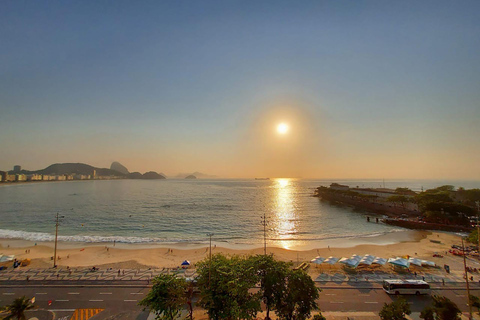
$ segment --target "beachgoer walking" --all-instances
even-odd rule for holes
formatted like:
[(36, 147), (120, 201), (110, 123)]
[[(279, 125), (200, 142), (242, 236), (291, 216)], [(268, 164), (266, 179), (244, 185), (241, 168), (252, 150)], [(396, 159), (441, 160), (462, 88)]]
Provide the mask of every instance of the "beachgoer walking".
[(423, 276), (422, 275), (422, 280), (425, 281), (425, 277)]
[(445, 281), (443, 277), (442, 279), (442, 281), (443, 287), (445, 285)]
[(118, 273), (118, 275), (119, 277), (121, 272), (119, 268)]

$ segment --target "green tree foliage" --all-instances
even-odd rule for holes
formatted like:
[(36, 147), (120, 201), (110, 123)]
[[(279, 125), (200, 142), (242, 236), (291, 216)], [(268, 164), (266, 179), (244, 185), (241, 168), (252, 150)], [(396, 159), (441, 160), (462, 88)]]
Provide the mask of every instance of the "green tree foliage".
[(153, 279), (153, 284), (152, 288), (145, 298), (139, 302), (140, 306), (148, 307), (151, 311), (155, 313), (157, 319), (173, 320), (178, 316), (183, 306), (186, 302), (186, 292), (188, 285), (185, 279), (176, 277), (175, 275), (159, 275)]
[(31, 303), (31, 299), (27, 298), (24, 296), (21, 297), (17, 298), (9, 305), (5, 306), (0, 309), (0, 311), (5, 311), (9, 313), (9, 315), (8, 316), (3, 319), (5, 320), (9, 319), (25, 320), (26, 318), (24, 311), (32, 309), (36, 307)]
[(477, 312), (480, 312), (480, 298), (476, 296), (470, 295), (470, 301), (473, 307), (477, 308)]
[(319, 313), (313, 316), (313, 320), (327, 320), (321, 313), (320, 311)]
[(219, 254), (212, 256), (211, 265), (209, 259), (203, 260), (197, 264), (197, 271), (198, 275), (197, 280), (200, 291), (200, 299), (198, 303), (206, 310), (210, 318), (214, 320), (223, 319), (253, 319), (260, 310), (260, 293), (255, 293), (251, 290), (260, 280), (253, 259), (247, 259), (237, 256), (229, 257)]
[(319, 291), (311, 277), (303, 270), (289, 270), (286, 279), (286, 285), (283, 298), (279, 305), (276, 308), (276, 314), (279, 319), (292, 320), (292, 319), (299, 320), (304, 320), (310, 317), (311, 311), (319, 309), (315, 301), (319, 296)]
[(396, 187), (395, 193), (402, 195), (412, 195), (412, 196), (416, 195), (416, 192), (408, 188), (404, 188), (398, 187), (397, 189)]
[(434, 309), (431, 306), (427, 306), (426, 308), (421, 311), (420, 318), (426, 320), (435, 320), (435, 313)]
[(388, 196), (387, 201), (397, 204), (395, 203), (400, 203), (403, 208), (405, 209), (405, 205), (408, 201), (409, 203), (409, 198), (404, 195), (393, 195), (389, 197)]
[(410, 307), (405, 298), (401, 297), (389, 304), (385, 303), (382, 309), (379, 314), (380, 318), (383, 320), (407, 320), (406, 315), (412, 314), (411, 313)]
[[(435, 316), (434, 320), (459, 320), (461, 311), (456, 304), (444, 296), (439, 296), (435, 295), (432, 296), (433, 302), (433, 306), (426, 308), (422, 313), (427, 316), (431, 316), (430, 315), (432, 311)], [(422, 318), (425, 319), (432, 319), (430, 318)], [(432, 309), (430, 310), (427, 309)]]
[(468, 236), (466, 239), (467, 241), (476, 245), (478, 245), (478, 236), (477, 229), (474, 229)]
[(253, 258), (260, 278), (260, 282), (262, 299), (266, 307), (266, 319), (270, 319), (270, 310), (275, 310), (276, 308), (281, 302), (285, 294), (285, 284), (287, 275), (289, 271), (290, 264), (280, 261), (275, 260), (272, 255), (258, 255)]

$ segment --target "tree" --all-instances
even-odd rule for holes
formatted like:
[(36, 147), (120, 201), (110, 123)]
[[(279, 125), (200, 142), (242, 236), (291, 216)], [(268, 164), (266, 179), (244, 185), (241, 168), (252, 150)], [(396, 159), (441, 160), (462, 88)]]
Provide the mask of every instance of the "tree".
[(410, 307), (405, 298), (401, 297), (389, 304), (385, 303), (382, 309), (379, 314), (380, 318), (383, 320), (407, 320), (406, 315), (412, 314), (411, 313)]
[(322, 314), (320, 311), (319, 313), (313, 316), (313, 320), (327, 320)]
[(423, 310), (421, 311), (420, 318), (426, 320), (435, 320), (435, 313), (434, 309), (430, 306), (428, 306)]
[(477, 312), (479, 312), (480, 314), (480, 298), (476, 296), (470, 295), (470, 301), (473, 307), (477, 308)]
[(36, 308), (28, 297), (27, 299), (25, 295), (21, 297), (17, 298), (9, 305), (5, 306), (1, 308), (1, 311), (5, 311), (10, 313), (4, 320), (10, 319), (25, 320), (26, 318), (24, 312), (31, 309)]
[(174, 320), (177, 317), (186, 301), (186, 292), (188, 285), (185, 279), (176, 277), (175, 275), (163, 275), (163, 274), (154, 278), (152, 288), (145, 298), (138, 303), (141, 306), (147, 307), (156, 314), (156, 319)]
[(440, 320), (460, 320), (459, 315), (461, 312), (457, 305), (446, 297), (434, 295), (432, 296), (433, 302), (433, 306), (429, 306), (424, 309), (421, 314), (421, 318), (427, 320), (433, 320), (431, 319)]
[(478, 234), (477, 229), (474, 229), (468, 236), (466, 239), (467, 241), (476, 245), (478, 245)]
[(206, 310), (210, 318), (214, 320), (223, 319), (253, 319), (260, 310), (260, 293), (255, 293), (250, 290), (260, 281), (253, 259), (247, 259), (238, 256), (228, 257), (220, 254), (212, 255), (211, 266), (209, 258), (197, 263), (197, 271), (198, 275), (197, 280), (200, 291), (200, 299), (198, 303)]
[(276, 313), (279, 319), (292, 320), (292, 319), (299, 320), (304, 320), (310, 317), (311, 311), (319, 309), (315, 301), (319, 296), (319, 290), (310, 276), (304, 270), (289, 270), (287, 275), (284, 296), (282, 300), (276, 308)]
[(272, 255), (260, 255), (253, 257), (260, 278), (261, 296), (266, 308), (266, 319), (270, 319), (270, 311), (275, 309), (280, 304), (285, 292), (285, 284), (287, 275), (289, 271), (289, 264), (284, 262), (275, 260)]
[(402, 206), (404, 210), (405, 208), (405, 202), (406, 204), (409, 200), (406, 196), (402, 195), (393, 195), (389, 197), (388, 196), (387, 201), (395, 203), (400, 203)]

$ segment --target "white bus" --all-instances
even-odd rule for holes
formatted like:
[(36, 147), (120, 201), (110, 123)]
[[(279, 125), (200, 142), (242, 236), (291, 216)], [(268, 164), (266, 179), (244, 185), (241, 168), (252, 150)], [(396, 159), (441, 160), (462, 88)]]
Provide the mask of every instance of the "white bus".
[(383, 284), (383, 288), (387, 294), (393, 294), (397, 295), (402, 294), (414, 294), (418, 295), (425, 294), (430, 294), (430, 286), (427, 282), (420, 280), (384, 280)]

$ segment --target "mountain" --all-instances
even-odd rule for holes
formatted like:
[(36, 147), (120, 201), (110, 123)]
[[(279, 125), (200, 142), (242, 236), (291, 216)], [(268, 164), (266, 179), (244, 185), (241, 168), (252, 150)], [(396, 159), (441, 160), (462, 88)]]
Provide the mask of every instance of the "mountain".
[(39, 170), (35, 171), (28, 171), (29, 174), (36, 173), (36, 174), (57, 175), (71, 174), (92, 175), (95, 169), (97, 176), (117, 176), (121, 177), (126, 176), (120, 172), (113, 170), (105, 168), (97, 168), (90, 165), (85, 164), (81, 163), (56, 163), (58, 164), (53, 164), (44, 169)]
[(111, 164), (110, 169), (113, 170), (117, 171), (123, 174), (128, 175), (129, 173), (128, 169), (120, 163), (115, 161)]
[(139, 172), (132, 172), (134, 173), (129, 173), (128, 176), (129, 179), (142, 179), (143, 177), (143, 175)]
[(165, 177), (153, 171), (149, 171), (142, 175), (143, 179), (166, 179)]
[(188, 175), (188, 176), (184, 178), (186, 179), (197, 179), (197, 177), (193, 175)]
[(214, 175), (205, 174), (200, 172), (194, 172), (192, 173), (180, 173), (174, 177), (177, 178), (181, 178), (179, 179), (185, 178), (188, 176), (192, 175), (196, 177), (196, 178), (207, 179), (212, 179), (218, 177)]

